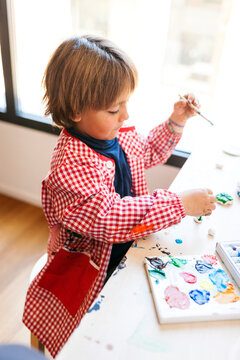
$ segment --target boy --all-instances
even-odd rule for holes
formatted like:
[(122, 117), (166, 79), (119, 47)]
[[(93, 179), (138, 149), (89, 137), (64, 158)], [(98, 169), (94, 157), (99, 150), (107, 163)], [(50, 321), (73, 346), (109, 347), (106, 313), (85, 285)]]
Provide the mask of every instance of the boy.
[[(91, 36), (84, 36), (65, 41), (55, 51), (47, 67), (44, 80), (45, 88), (46, 115), (51, 114), (56, 125), (64, 128), (53, 153), (50, 172), (44, 180), (42, 186), (42, 199), (43, 209), (50, 228), (47, 263), (31, 284), (27, 296), (23, 319), (26, 325), (48, 349), (54, 358), (98, 295), (103, 286), (135, 239), (179, 223), (185, 215), (199, 216), (210, 214), (215, 207), (215, 198), (209, 189), (191, 190), (178, 195), (165, 190), (156, 189), (153, 194), (149, 194), (143, 170), (157, 164), (166, 162), (180, 138), (187, 119), (194, 115), (194, 111), (183, 101), (177, 102), (169, 119), (152, 130), (146, 140), (140, 137), (133, 127), (123, 127), (124, 121), (128, 120), (127, 102), (137, 83), (137, 72), (134, 65), (128, 56), (107, 40)], [(188, 100), (198, 105), (193, 96), (187, 95)]]

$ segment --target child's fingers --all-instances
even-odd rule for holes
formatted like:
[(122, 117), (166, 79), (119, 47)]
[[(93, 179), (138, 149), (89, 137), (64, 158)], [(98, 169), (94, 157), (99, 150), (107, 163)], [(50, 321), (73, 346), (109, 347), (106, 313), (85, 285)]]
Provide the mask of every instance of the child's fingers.
[(213, 195), (213, 191), (207, 188), (207, 190), (206, 188), (208, 195), (210, 205), (211, 203), (212, 209), (215, 209), (215, 205), (216, 201), (217, 201), (215, 196)]
[(217, 202), (216, 197), (212, 195), (211, 197), (210, 195), (210, 203), (216, 203)]
[(194, 93), (190, 93), (183, 96), (191, 103), (198, 108), (202, 107), (201, 106), (199, 100), (195, 95)]
[(184, 100), (181, 100), (177, 101), (174, 105), (175, 112), (176, 110), (179, 114), (180, 113), (184, 112), (189, 108), (187, 102), (184, 101)]
[(207, 188), (208, 195), (209, 194), (211, 194), (212, 196), (213, 192), (212, 190)]

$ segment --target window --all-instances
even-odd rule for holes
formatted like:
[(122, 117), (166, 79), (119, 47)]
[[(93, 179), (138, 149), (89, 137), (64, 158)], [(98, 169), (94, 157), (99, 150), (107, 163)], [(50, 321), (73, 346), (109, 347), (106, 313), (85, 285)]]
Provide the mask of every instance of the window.
[(0, 111), (2, 112), (6, 112), (6, 106), (5, 91), (3, 75), (2, 66), (2, 62), (1, 51), (0, 53)]
[(240, 130), (240, 122), (235, 120), (236, 114), (231, 104), (237, 103), (238, 90), (237, 85), (240, 79), (240, 71), (239, 67), (240, 53), (237, 45), (240, 26), (238, 16), (240, 9), (239, 1), (235, 0), (172, 0), (171, 5), (165, 55), (162, 68), (162, 79), (161, 86), (164, 91), (166, 108), (170, 108), (174, 96), (179, 93), (183, 94), (192, 90), (199, 98), (202, 106), (201, 112), (215, 124), (214, 128), (198, 116), (188, 122), (182, 139), (177, 148), (182, 148), (191, 152), (197, 142), (198, 147), (206, 133), (210, 131), (213, 135), (223, 139), (229, 137), (235, 143), (239, 143), (232, 132), (232, 128)]
[(41, 101), (43, 94), (41, 83), (44, 71), (48, 61), (52, 53), (60, 42), (66, 37), (70, 36), (72, 31), (71, 22), (71, 17), (69, 5), (69, 1), (46, 0), (36, 1), (27, 0), (17, 1), (13, 0), (11, 3), (11, 9), (13, 29), (14, 33), (13, 40), (14, 55), (15, 53), (13, 68), (15, 69), (16, 77), (17, 109), (18, 112), (27, 116), (30, 114), (43, 115), (44, 111), (43, 105)]
[[(7, 0), (11, 34), (12, 64), (16, 81), (14, 92), (17, 116), (41, 121), (50, 124), (52, 119), (43, 118), (44, 110), (41, 100), (43, 95), (41, 85), (44, 70), (52, 53), (60, 42), (66, 38), (77, 34), (94, 33), (108, 37), (128, 53), (134, 61), (139, 71), (139, 86), (129, 102), (130, 117), (142, 133), (147, 133), (149, 129), (168, 118), (172, 111), (174, 102), (178, 100), (178, 95), (191, 91), (199, 97), (202, 105), (202, 112), (221, 129), (227, 132), (232, 128), (237, 129), (240, 123), (236, 116), (236, 107), (231, 105), (238, 102), (238, 85), (240, 81), (239, 59), (240, 55), (236, 48), (238, 42), (237, 35), (240, 30), (240, 24), (236, 14), (240, 13), (239, 0), (175, 0), (161, 1), (125, 0), (121, 1), (111, 0), (43, 0), (39, 1), (23, 0)], [(191, 151), (197, 139), (203, 138), (210, 125), (198, 116), (188, 124), (177, 149)], [(0, 106), (4, 106), (4, 96), (0, 94), (2, 101)]]

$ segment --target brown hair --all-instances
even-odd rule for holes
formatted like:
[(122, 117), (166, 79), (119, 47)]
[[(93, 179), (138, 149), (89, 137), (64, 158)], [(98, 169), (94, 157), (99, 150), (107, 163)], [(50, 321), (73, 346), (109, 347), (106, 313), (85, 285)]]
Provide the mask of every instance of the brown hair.
[(46, 105), (45, 115), (52, 115), (53, 122), (60, 127), (71, 127), (74, 123), (71, 119), (88, 109), (101, 110), (109, 108), (119, 97), (124, 90), (129, 90), (129, 93), (133, 92), (137, 84), (137, 71), (133, 63), (127, 55), (108, 40), (99, 37), (86, 35), (81, 37), (72, 38), (65, 41), (59, 46), (53, 54), (47, 66), (43, 79), (43, 84), (45, 92), (43, 99)]

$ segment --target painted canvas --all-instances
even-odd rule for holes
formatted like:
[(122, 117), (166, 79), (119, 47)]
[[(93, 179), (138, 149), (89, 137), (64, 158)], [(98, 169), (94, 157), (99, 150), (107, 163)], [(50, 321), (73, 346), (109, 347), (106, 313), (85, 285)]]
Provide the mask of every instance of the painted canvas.
[(240, 292), (233, 280), (217, 257), (209, 254), (210, 255), (178, 257), (167, 256), (159, 257), (145, 257), (145, 264), (146, 272), (150, 284), (153, 298), (158, 318), (160, 323), (171, 323), (201, 321), (223, 320), (232, 319), (240, 319)]

